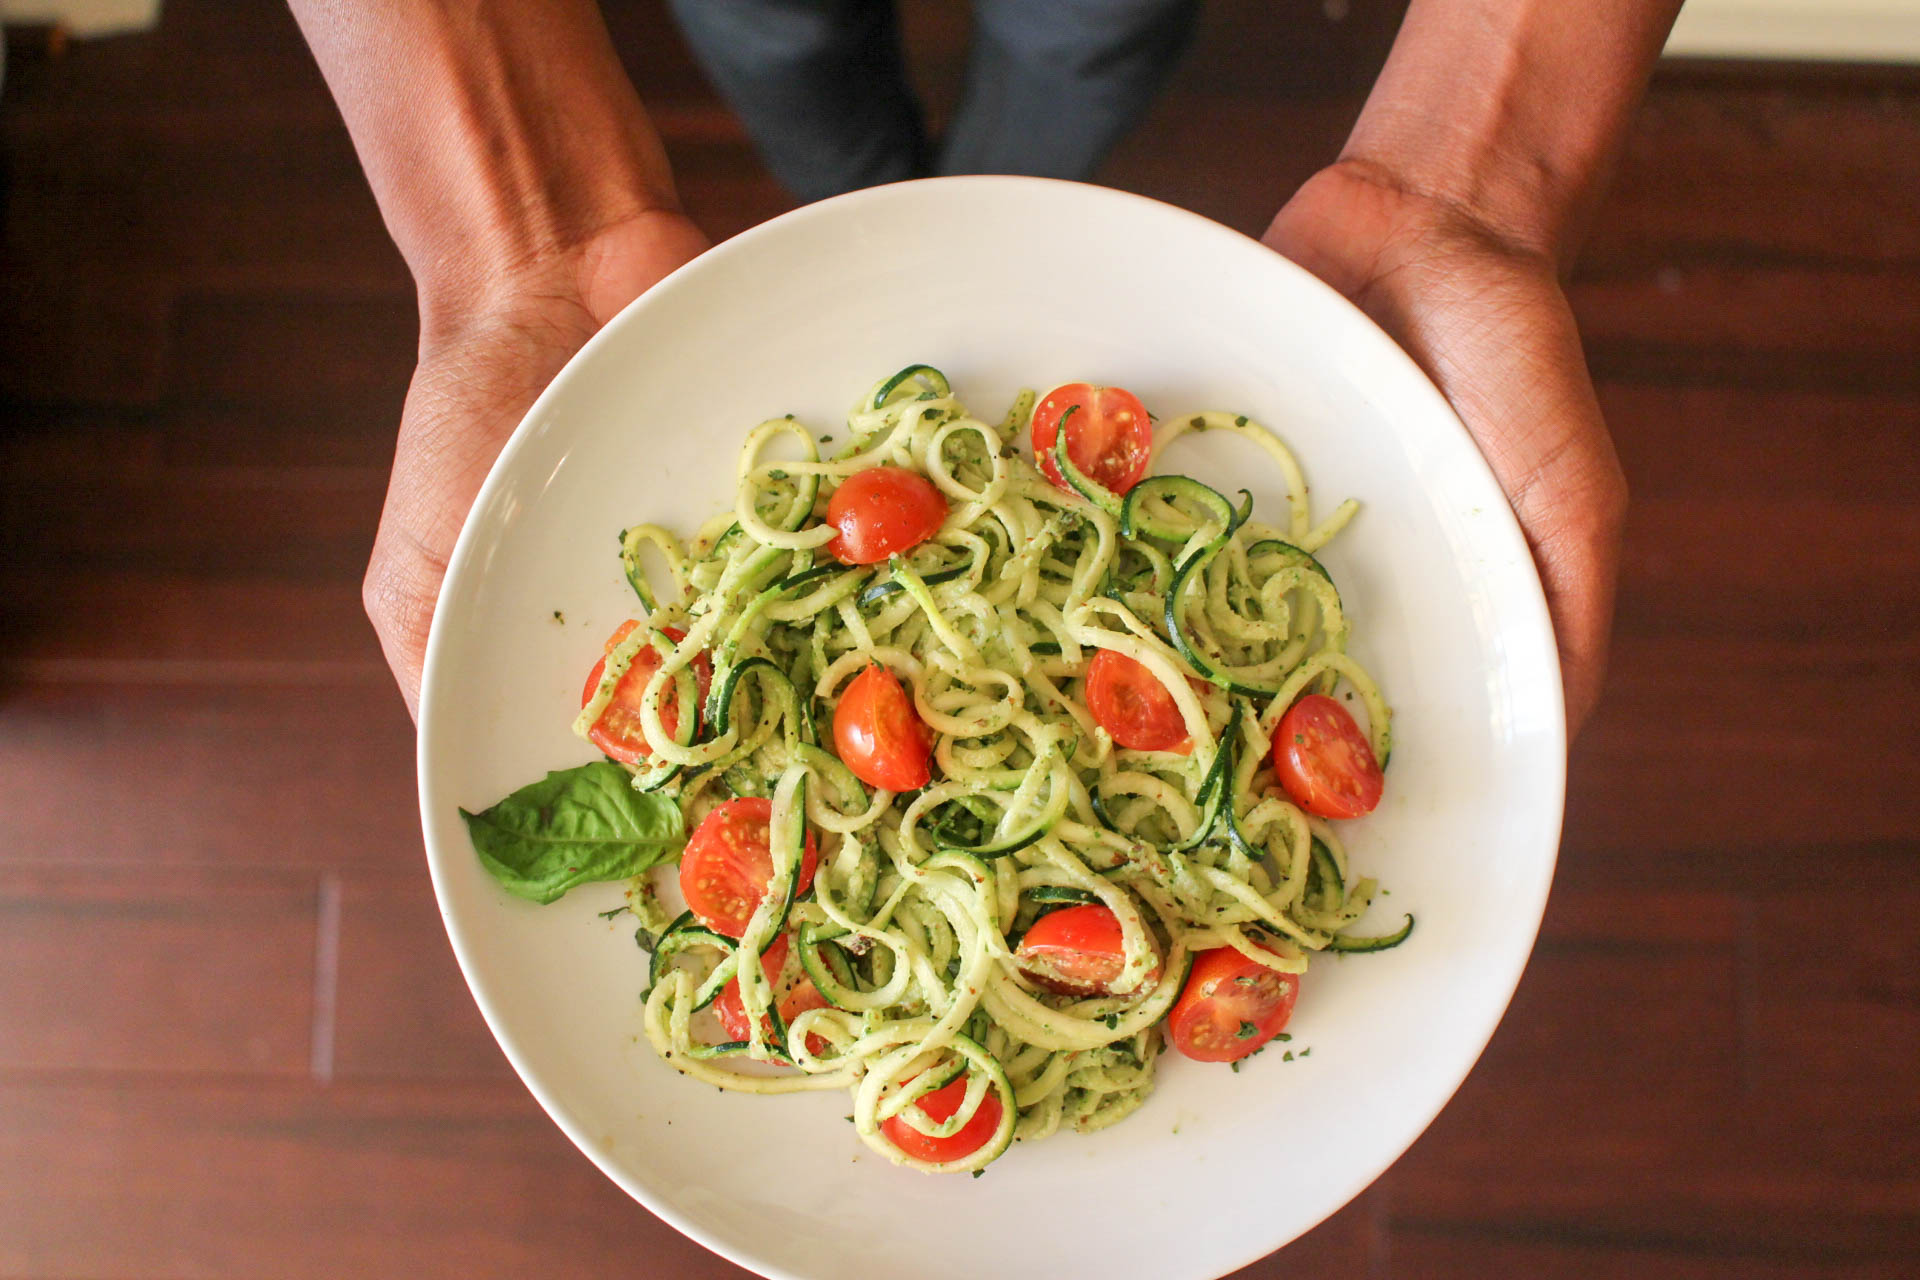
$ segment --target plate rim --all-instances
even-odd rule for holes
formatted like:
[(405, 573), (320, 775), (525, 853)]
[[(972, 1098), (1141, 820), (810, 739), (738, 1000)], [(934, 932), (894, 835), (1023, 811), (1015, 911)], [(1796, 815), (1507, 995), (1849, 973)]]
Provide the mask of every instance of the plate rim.
[[(561, 399), (602, 347), (614, 344), (635, 313), (680, 289), (714, 262), (818, 219), (842, 216), (851, 208), (898, 198), (933, 187), (983, 189), (1073, 188), (1078, 198), (1152, 209), (1156, 215), (1185, 222), (1194, 234), (1239, 242), (1295, 277), (1294, 286), (1315, 293), (1372, 333), (1382, 359), (1403, 364), (1416, 389), (1457, 433), (1488, 486), (1505, 495), (1489, 463), (1452, 405), (1417, 361), (1360, 308), (1303, 267), (1258, 240), (1196, 212), (1150, 197), (1095, 184), (1009, 175), (971, 175), (917, 179), (858, 190), (790, 210), (722, 241), (672, 272), (627, 304), (589, 339), (534, 400), (498, 452), (462, 524), (435, 602), (423, 663), (416, 727), (416, 776), (423, 841), (438, 912), (464, 981), (491, 1034), (524, 1086), (580, 1153), (641, 1207), (720, 1258), (771, 1280), (814, 1280), (719, 1238), (630, 1178), (544, 1083), (477, 979), (472, 940), (454, 918), (443, 867), (452, 856), (436, 839), (431, 813), (446, 800), (432, 775), (437, 695), (454, 584), (465, 577), (484, 523), (475, 516), (489, 509), (554, 402)], [(1544, 635), (1549, 705), (1538, 709), (1555, 750), (1550, 761), (1550, 836), (1535, 892), (1525, 905), (1525, 940), (1509, 973), (1499, 974), (1499, 1005), (1460, 1072), (1413, 1129), (1338, 1202), (1280, 1243), (1249, 1254), (1208, 1276), (1221, 1277), (1285, 1249), (1349, 1205), (1410, 1150), (1466, 1082), (1504, 1019), (1538, 940), (1563, 838), (1568, 755), (1563, 679), (1555, 630), (1536, 562), (1510, 502), (1486, 513), (1501, 527), (1497, 537), (1514, 540), (1524, 559), (1524, 583), (1512, 605), (1525, 609), (1528, 635)]]

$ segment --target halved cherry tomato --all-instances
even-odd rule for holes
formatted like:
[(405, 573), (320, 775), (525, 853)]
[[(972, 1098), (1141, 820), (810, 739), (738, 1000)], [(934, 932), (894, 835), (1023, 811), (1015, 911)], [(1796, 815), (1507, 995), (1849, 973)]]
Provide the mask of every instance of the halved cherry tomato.
[(1039, 468), (1056, 487), (1071, 490), (1052, 457), (1060, 422), (1070, 407), (1075, 410), (1067, 420), (1067, 453), (1076, 468), (1114, 493), (1125, 494), (1145, 476), (1151, 445), (1151, 420), (1136, 396), (1121, 388), (1075, 383), (1054, 388), (1036, 407), (1032, 421), (1033, 446)]
[[(737, 978), (725, 986), (714, 1002), (713, 1008), (729, 1040), (742, 1041), (749, 1039), (750, 1029)], [(809, 977), (803, 977), (793, 988), (776, 1001), (781, 1020), (789, 1024), (801, 1013), (830, 1006)], [(789, 939), (783, 933), (761, 957), (763, 971), (769, 984), (774, 986), (785, 966), (790, 949)], [(829, 1045), (822, 1036), (808, 1035), (806, 1048), (815, 1055), (824, 1052)]]
[(1089, 665), (1086, 681), (1086, 700), (1094, 719), (1124, 748), (1188, 754), (1193, 747), (1182, 714), (1169, 691), (1143, 664), (1115, 650), (1099, 650)]
[[(999, 1128), (1003, 1109), (998, 1093), (990, 1089), (982, 1098), (973, 1116), (950, 1137), (934, 1137), (922, 1133), (900, 1115), (882, 1121), (881, 1132), (903, 1153), (930, 1163), (946, 1163), (963, 1159), (990, 1141)], [(960, 1108), (967, 1090), (967, 1076), (963, 1073), (953, 1081), (921, 1098), (917, 1105), (929, 1119), (940, 1122), (950, 1119)]]
[[(663, 661), (656, 648), (649, 646), (637, 652), (606, 706), (588, 732), (589, 739), (605, 754), (624, 763), (634, 763), (652, 754), (641, 723), (641, 700), (648, 681)], [(620, 625), (605, 644), (603, 654), (590, 671), (582, 695), (582, 707), (592, 700), (605, 670), (605, 655), (642, 624), (630, 619)], [(689, 662), (696, 679), (696, 713), (707, 697), (712, 675), (711, 659), (702, 651)], [(678, 734), (678, 705), (670, 686), (660, 702), (661, 723), (669, 734)], [(662, 630), (677, 643), (685, 638), (685, 631), (674, 626)]]
[(933, 739), (928, 726), (920, 719), (908, 695), (892, 672), (876, 664), (868, 666), (848, 684), (834, 713), (833, 726), (836, 752), (857, 777), (869, 785), (897, 792), (915, 790), (930, 782)]
[(1284, 1029), (1294, 1008), (1299, 986), (1298, 975), (1278, 973), (1246, 957), (1232, 947), (1205, 950), (1196, 955), (1186, 984), (1169, 1017), (1169, 1036), (1175, 1048), (1191, 1059), (1210, 1062), (1231, 1062), (1250, 1055)]
[(894, 466), (877, 466), (854, 473), (841, 483), (828, 502), (827, 520), (838, 532), (826, 549), (845, 564), (873, 564), (909, 549), (937, 533), (949, 512), (946, 499), (930, 481), (913, 471)]
[[(1125, 958), (1121, 926), (1113, 911), (1104, 905), (1086, 904), (1058, 909), (1040, 917), (1024, 935), (1015, 951), (1015, 963), (1039, 986), (1059, 994), (1085, 996), (1111, 994), (1111, 983), (1121, 974)], [(1158, 966), (1146, 977), (1143, 987), (1158, 980)]]
[(1384, 776), (1368, 742), (1347, 710), (1330, 697), (1314, 694), (1302, 698), (1289, 709), (1274, 730), (1271, 753), (1276, 774), (1290, 799), (1311, 814), (1334, 819), (1359, 817), (1375, 809), (1383, 792)]
[[(765, 797), (745, 797), (728, 801), (709, 813), (688, 841), (680, 863), (679, 884), (688, 906), (704, 925), (724, 935), (737, 938), (767, 892), (773, 869), (768, 833), (773, 803)], [(818, 861), (815, 838), (808, 832), (795, 896), (811, 887)]]

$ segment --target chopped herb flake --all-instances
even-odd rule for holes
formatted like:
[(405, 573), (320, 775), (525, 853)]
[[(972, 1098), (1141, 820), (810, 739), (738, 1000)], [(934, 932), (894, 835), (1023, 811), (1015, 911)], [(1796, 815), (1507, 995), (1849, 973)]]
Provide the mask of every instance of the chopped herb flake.
[(1290, 1061), (1294, 1060), (1294, 1053), (1290, 1050), (1283, 1053), (1283, 1061)]
[(1259, 1033), (1257, 1025), (1249, 1021), (1241, 1021), (1236, 1034), (1238, 1038), (1244, 1040), (1251, 1039)]
[(1235, 425), (1239, 427), (1244, 427), (1248, 425), (1249, 419), (1244, 415), (1236, 416)]

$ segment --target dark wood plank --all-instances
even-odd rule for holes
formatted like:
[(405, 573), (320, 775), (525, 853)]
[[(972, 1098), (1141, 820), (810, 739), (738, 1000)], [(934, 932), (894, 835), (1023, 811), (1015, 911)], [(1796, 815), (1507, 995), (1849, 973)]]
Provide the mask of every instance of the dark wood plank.
[(1827, 1003), (1816, 984), (1781, 983), (1793, 968), (1751, 963), (1752, 927), (1741, 899), (1729, 894), (1569, 894), (1563, 890), (1507, 1019), (1479, 1067), (1428, 1134), (1391, 1173), (1395, 1245), (1411, 1240), (1408, 1275), (1457, 1274), (1535, 1249), (1555, 1248), (1561, 1275), (1585, 1260), (1600, 1274), (1627, 1273), (1637, 1259), (1654, 1275), (1729, 1274), (1741, 1259), (1785, 1261), (1815, 1275), (1879, 1274), (1913, 1247), (1920, 1193), (1908, 1174), (1917, 1101), (1882, 1060), (1862, 1060), (1862, 1080), (1900, 1094), (1877, 1116), (1834, 1117), (1830, 1140), (1814, 1145), (1805, 1102), (1796, 1097), (1774, 1110), (1744, 1088), (1749, 1048), (1765, 1062), (1773, 1043), (1744, 1044), (1758, 1026), (1787, 1016), (1812, 1028), (1827, 1025)]
[(1808, 68), (1784, 69), (1742, 82), (1670, 66), (1656, 79), (1631, 135), (1616, 179), (1587, 246), (1585, 261), (1599, 271), (1733, 259), (1911, 265), (1920, 260), (1920, 221), (1913, 218), (1913, 192), (1920, 187), (1920, 94), (1843, 68), (1826, 77)]
[(349, 468), (288, 472), (233, 468), (163, 468), (150, 477), (116, 474), (109, 469), (37, 475), (0, 495), (0, 522), (14, 555), (49, 570), (148, 568), (154, 571), (238, 576), (282, 574), (308, 578), (357, 579), (363, 572), (387, 484), (384, 470)]
[[(306, 1075), (310, 1064), (315, 956), (316, 878), (296, 873), (213, 874), (179, 870), (0, 866), (0, 1048), (0, 1072), (153, 1072)], [(85, 826), (83, 814), (69, 810), (68, 821)]]
[(1609, 885), (1787, 889), (1807, 882), (1802, 856), (1842, 860), (1845, 880), (1885, 888), (1912, 885), (1916, 831), (1920, 831), (1920, 761), (1910, 752), (1874, 746), (1905, 742), (1920, 698), (1920, 641), (1854, 641), (1837, 635), (1817, 640), (1742, 640), (1734, 636), (1641, 635), (1629, 630), (1617, 635), (1610, 684), (1573, 757), (1561, 874), (1573, 887), (1594, 888)]
[[(1623, 637), (1726, 637), (1741, 644), (1844, 639), (1847, 649), (1900, 648), (1903, 640), (1920, 633), (1920, 500), (1829, 499), (1792, 496), (1733, 498), (1698, 492), (1684, 496), (1641, 498), (1629, 512), (1617, 625)], [(1845, 662), (1845, 650), (1829, 660)]]
[[(1788, 389), (1816, 388), (1920, 394), (1920, 370), (1911, 356), (1920, 340), (1920, 266), (1823, 267), (1717, 262), (1693, 266), (1582, 273), (1568, 290), (1596, 378), (1691, 385), (1732, 383)], [(1872, 324), (1860, 324), (1863, 314), (1875, 317)]]
[(169, 322), (170, 289), (152, 281), (74, 279), (71, 272), (13, 265), (29, 256), (0, 251), (0, 335), (0, 397), (64, 400), (89, 404), (140, 405), (156, 401), (163, 381)]
[(194, 671), (282, 673), (296, 679), (357, 680), (376, 685), (385, 679), (385, 663), (361, 604), (358, 577), (344, 575), (323, 581), (290, 581), (276, 576), (104, 569), (96, 571), (20, 574), (0, 569), (0, 679), (78, 681), (193, 678)]
[(169, 1086), (0, 1081), (0, 1272), (9, 1276), (174, 1280), (182, 1276), (272, 1276), (287, 1280), (333, 1280), (348, 1275), (502, 1277), (554, 1274), (611, 1280), (640, 1274), (721, 1280), (748, 1276), (652, 1218), (574, 1149), (518, 1082), (362, 1086), (188, 1081)]
[[(1734, 385), (1671, 386), (1601, 381), (1597, 391), (1632, 487), (1636, 523), (1649, 502), (1665, 499), (1726, 501), (1747, 498), (1832, 503), (1847, 509), (1860, 502), (1920, 504), (1920, 480), (1913, 465), (1913, 442), (1920, 437), (1920, 397), (1866, 394), (1850, 390), (1791, 390)], [(1797, 532), (1796, 542), (1823, 546), (1828, 527), (1821, 521)], [(1629, 565), (1628, 581), (1636, 582), (1646, 565)], [(1746, 517), (1749, 523), (1773, 521), (1769, 512)]]
[(259, 426), (274, 427), (280, 412), (293, 406), (335, 414), (383, 402), (388, 408), (369, 433), (392, 435), (411, 374), (418, 327), (411, 291), (329, 295), (307, 291), (279, 294), (248, 291), (183, 295), (174, 309), (169, 396), (199, 405), (242, 406), (263, 411)]
[[(10, 257), (32, 264), (32, 278), (58, 284), (73, 277), (166, 283), (189, 280), (204, 288), (304, 287), (324, 292), (344, 289), (385, 290), (404, 285), (404, 273), (339, 121), (323, 119), (266, 131), (231, 121), (224, 129), (177, 128), (169, 139), (115, 131), (95, 138), (77, 155), (71, 138), (20, 137), (9, 144), (9, 198), (4, 240)], [(138, 184), (125, 181), (129, 172), (142, 175)]]
[(1750, 1018), (1747, 1093), (1755, 1109), (1774, 1118), (1771, 1128), (1802, 1152), (1796, 1159), (1837, 1167), (1858, 1178), (1904, 1178), (1910, 1193), (1920, 1161), (1920, 1092), (1912, 1088), (1920, 1058), (1920, 889), (1876, 893), (1862, 902), (1859, 914), (1838, 927), (1823, 927), (1808, 917), (1812, 894), (1774, 891), (1756, 899), (1746, 957), (1757, 991)]
[(0, 719), (0, 811), (7, 815), (0, 862), (297, 868), (417, 866), (422, 856), (413, 765), (413, 729), (386, 673), (359, 670), (327, 683), (328, 671), (288, 671), (275, 683), (253, 683), (215, 667), (176, 672), (177, 683), (115, 683), (98, 680), (24, 687), (8, 695)]
[(1397, 1221), (1394, 1228), (1393, 1251), (1387, 1275), (1412, 1280), (1477, 1280), (1492, 1275), (1524, 1276), (1532, 1280), (1904, 1280), (1911, 1275), (1911, 1257), (1902, 1250), (1863, 1249), (1840, 1257), (1825, 1249), (1798, 1249), (1771, 1244), (1756, 1249), (1657, 1239), (1630, 1233), (1609, 1238), (1608, 1233), (1529, 1222), (1495, 1229)]
[[(1500, 1242), (1570, 1242), (1567, 1265), (1594, 1243), (1657, 1259), (1648, 1274), (1687, 1274), (1694, 1257), (1787, 1257), (1801, 1261), (1882, 1263), (1912, 1243), (1920, 1192), (1894, 1162), (1870, 1168), (1797, 1158), (1768, 1114), (1762, 1124), (1740, 1087), (1741, 959), (1728, 906), (1699, 914), (1699, 929), (1674, 934), (1671, 921), (1637, 934), (1633, 895), (1621, 894), (1607, 936), (1577, 941), (1547, 936), (1485, 1058), (1425, 1137), (1390, 1173), (1397, 1235), (1487, 1236)], [(1797, 992), (1802, 1013), (1820, 1018), (1818, 993)], [(1903, 1137), (1871, 1142), (1882, 1162)], [(1489, 1251), (1472, 1249), (1485, 1268)]]
[(412, 872), (396, 874), (351, 873), (342, 880), (333, 1072), (335, 1079), (378, 1078), (513, 1079), (513, 1072), (487, 1028), (458, 969), (423, 866)]

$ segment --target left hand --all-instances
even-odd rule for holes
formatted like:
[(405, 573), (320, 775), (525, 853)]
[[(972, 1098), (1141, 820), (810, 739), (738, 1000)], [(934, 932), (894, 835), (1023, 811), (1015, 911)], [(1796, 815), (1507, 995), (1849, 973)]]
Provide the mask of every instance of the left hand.
[(1606, 429), (1552, 254), (1502, 235), (1462, 204), (1409, 190), (1375, 164), (1343, 160), (1313, 177), (1277, 215), (1263, 240), (1349, 297), (1403, 346), (1440, 387), (1475, 439), (1519, 518), (1541, 576), (1556, 630), (1565, 688), (1569, 736), (1577, 732), (1598, 699), (1605, 669), (1627, 496), (1625, 479)]
[(422, 332), (419, 361), (402, 415), (393, 471), (363, 589), (364, 604), (410, 711), (416, 716), (429, 628), (443, 576), (465, 518), (497, 454), (540, 393), (586, 341), (627, 303), (704, 249), (707, 241), (694, 225), (674, 209), (653, 209), (601, 229), (582, 242), (450, 283), (424, 278), (421, 290)]

